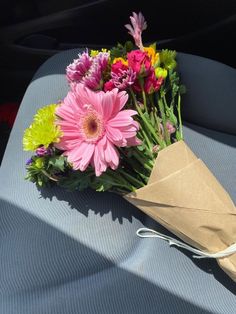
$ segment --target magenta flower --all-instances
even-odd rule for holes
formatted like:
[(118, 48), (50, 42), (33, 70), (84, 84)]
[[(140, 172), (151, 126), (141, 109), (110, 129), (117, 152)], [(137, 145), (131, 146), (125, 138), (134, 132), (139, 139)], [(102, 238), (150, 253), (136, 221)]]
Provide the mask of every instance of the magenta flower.
[(120, 90), (125, 90), (133, 84), (136, 78), (136, 74), (132, 69), (125, 65), (120, 61), (115, 62), (111, 67), (111, 80), (105, 83), (104, 87), (106, 91), (112, 89), (116, 87)]
[(137, 15), (134, 11), (133, 14), (133, 16), (130, 16), (131, 24), (133, 25), (127, 24), (125, 26), (129, 31), (129, 33), (134, 39), (136, 46), (140, 48), (140, 50), (143, 50), (142, 37), (141, 38), (142, 32), (142, 31), (146, 29), (147, 28), (147, 24), (144, 17), (140, 11)]
[(102, 71), (104, 71), (107, 67), (110, 55), (110, 53), (108, 52), (100, 52), (93, 58), (100, 66)]
[(93, 92), (81, 84), (76, 84), (64, 99), (64, 103), (58, 107), (56, 113), (60, 119), (56, 123), (60, 125), (63, 135), (57, 147), (64, 151), (64, 155), (67, 156), (69, 162), (72, 163), (73, 169), (83, 171), (90, 165), (95, 168), (96, 176), (100, 176), (107, 168), (116, 169), (119, 164), (119, 153), (116, 147), (121, 147), (139, 145), (140, 141), (136, 137), (139, 126), (137, 122), (133, 120), (132, 116), (138, 113), (133, 110), (122, 110), (128, 99), (128, 94), (125, 92), (119, 92), (117, 88), (107, 92)]
[(119, 73), (111, 73), (112, 81), (115, 87), (116, 87), (120, 90), (125, 90), (129, 87), (134, 84), (136, 77), (136, 73), (130, 68), (129, 68), (125, 70), (120, 70)]
[(139, 75), (146, 76), (149, 72), (151, 68), (151, 60), (147, 53), (139, 50), (133, 50), (127, 54), (128, 64), (131, 69)]
[(66, 67), (66, 72), (67, 78), (70, 83), (81, 83), (92, 90), (96, 90), (101, 89), (103, 82), (103, 72), (106, 68), (108, 64), (109, 57), (109, 53), (105, 52), (101, 52), (93, 58), (89, 56), (88, 52), (84, 52), (81, 54), (79, 54), (79, 58), (73, 61), (73, 63)]
[(93, 61), (92, 62), (92, 57), (89, 56), (88, 52), (83, 52), (83, 53), (78, 55), (79, 57), (78, 59), (74, 59), (74, 62), (68, 65), (66, 69), (66, 73), (68, 81), (71, 82), (80, 82), (86, 75), (92, 65)]
[(110, 91), (115, 88), (114, 84), (112, 80), (108, 80), (110, 81), (105, 82), (104, 86), (104, 90), (105, 92)]
[(52, 149), (50, 148), (46, 148), (43, 146), (42, 146), (36, 149), (36, 155), (39, 157), (50, 155), (52, 154)]
[(161, 77), (157, 79), (155, 75), (155, 73), (153, 69), (149, 72), (151, 73), (145, 79), (144, 87), (144, 91), (149, 94), (154, 93), (154, 92), (159, 90), (163, 82), (163, 78)]

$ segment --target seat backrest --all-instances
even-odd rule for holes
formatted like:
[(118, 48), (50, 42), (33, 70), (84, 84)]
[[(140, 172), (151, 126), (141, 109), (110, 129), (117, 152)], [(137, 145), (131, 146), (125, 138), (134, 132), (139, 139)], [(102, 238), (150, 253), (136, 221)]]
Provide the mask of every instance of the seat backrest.
[(235, 120), (236, 112), (236, 69), (230, 67), (224, 64), (205, 58), (193, 55), (181, 53), (178, 53), (178, 62), (181, 79), (187, 90), (186, 94), (183, 96), (182, 107), (184, 120), (191, 123), (211, 129), (228, 133), (236, 134), (236, 124)]

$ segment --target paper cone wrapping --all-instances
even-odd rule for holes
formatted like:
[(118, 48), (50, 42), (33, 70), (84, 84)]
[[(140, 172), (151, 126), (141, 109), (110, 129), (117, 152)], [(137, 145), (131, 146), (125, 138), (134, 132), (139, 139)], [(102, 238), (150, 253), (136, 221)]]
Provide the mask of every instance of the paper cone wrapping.
[[(134, 205), (172, 232), (182, 240), (200, 250), (211, 253), (215, 253), (223, 250), (236, 242), (236, 209), (233, 202), (228, 194), (202, 161), (196, 157), (187, 145), (182, 140), (167, 147), (159, 153), (148, 183), (145, 187), (139, 189), (135, 192), (126, 195), (125, 198)], [(236, 253), (227, 257), (218, 259), (219, 266), (236, 282)]]

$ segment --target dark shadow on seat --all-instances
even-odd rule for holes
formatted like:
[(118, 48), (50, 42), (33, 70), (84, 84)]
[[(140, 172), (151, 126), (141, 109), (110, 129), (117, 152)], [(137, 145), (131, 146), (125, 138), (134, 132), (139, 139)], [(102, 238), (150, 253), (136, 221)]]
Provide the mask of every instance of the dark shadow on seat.
[[(53, 200), (51, 198), (55, 197), (60, 201), (66, 201), (69, 207), (78, 211), (87, 217), (88, 217), (88, 211), (91, 210), (96, 214), (102, 216), (110, 212), (112, 216), (113, 221), (118, 220), (121, 225), (126, 218), (130, 223), (134, 218), (138, 220), (143, 223), (149, 219), (146, 215), (136, 208), (131, 205), (127, 202), (120, 196), (114, 193), (106, 192), (103, 193), (88, 189), (82, 192), (78, 191), (74, 191), (72, 192), (63, 190), (63, 188), (57, 187), (46, 189), (39, 189), (42, 198)], [(78, 197), (80, 200), (80, 207), (78, 210)], [(119, 204), (119, 209), (115, 204)]]
[(208, 314), (213, 313), (190, 302), (172, 293), (134, 273), (121, 268), (105, 257), (37, 218), (29, 214), (19, 207), (2, 200), (0, 204), (1, 212), (0, 237), (1, 241), (1, 265), (0, 272), (1, 276), (0, 287), (1, 292), (0, 301), (1, 313), (8, 314), (56, 313), (60, 314), (85, 313), (188, 313), (201, 313)]

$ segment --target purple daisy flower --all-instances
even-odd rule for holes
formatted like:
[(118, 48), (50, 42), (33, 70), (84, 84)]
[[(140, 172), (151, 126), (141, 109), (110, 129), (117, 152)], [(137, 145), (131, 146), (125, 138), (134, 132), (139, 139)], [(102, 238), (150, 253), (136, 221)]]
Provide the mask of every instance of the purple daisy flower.
[(88, 52), (83, 52), (85, 53), (79, 54), (79, 59), (74, 59), (74, 62), (68, 65), (66, 69), (67, 78), (69, 82), (80, 82), (89, 70), (93, 62), (91, 57), (89, 56)]
[(118, 73), (112, 72), (111, 75), (112, 79), (111, 79), (115, 87), (116, 87), (120, 90), (125, 90), (133, 84), (134, 84), (136, 77), (136, 73), (130, 68), (127, 69), (118, 71)]
[(105, 70), (108, 64), (109, 56), (109, 52), (100, 52), (94, 57), (90, 57), (87, 51), (78, 55), (79, 57), (78, 59), (74, 60), (74, 62), (67, 67), (66, 70), (67, 78), (70, 83), (81, 83), (90, 89), (95, 90), (101, 89), (103, 71)]

